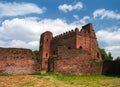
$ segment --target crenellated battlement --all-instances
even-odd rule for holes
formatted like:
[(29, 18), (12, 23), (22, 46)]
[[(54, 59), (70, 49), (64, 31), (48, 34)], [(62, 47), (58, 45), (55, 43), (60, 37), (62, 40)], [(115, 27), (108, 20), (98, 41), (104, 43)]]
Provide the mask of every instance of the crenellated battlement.
[[(75, 28), (73, 31), (73, 29), (64, 33), (58, 35), (52, 38), (55, 39), (62, 39), (70, 37), (74, 35), (79, 35), (87, 37), (91, 37), (91, 33), (92, 34), (91, 32), (94, 32), (93, 27), (92, 29), (92, 24), (90, 23), (84, 26), (82, 26), (82, 29)], [(92, 37), (95, 37), (93, 34)]]
[(60, 39), (72, 36), (81, 32), (78, 30), (80, 29), (76, 28), (73, 30), (73, 29), (64, 33), (58, 35), (52, 38), (55, 39)]

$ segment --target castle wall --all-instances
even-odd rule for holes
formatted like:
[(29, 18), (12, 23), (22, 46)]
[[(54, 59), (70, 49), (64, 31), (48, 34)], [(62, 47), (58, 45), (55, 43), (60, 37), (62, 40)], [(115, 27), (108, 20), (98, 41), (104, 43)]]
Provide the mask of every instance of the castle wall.
[(99, 61), (96, 61), (93, 59), (92, 58), (87, 51), (80, 49), (73, 49), (69, 50), (67, 47), (63, 46), (59, 46), (58, 49), (59, 55), (56, 57), (51, 57), (49, 60), (50, 64), (49, 62), (49, 70), (52, 71), (61, 73), (66, 74), (82, 75), (97, 74), (101, 74), (101, 61), (97, 62)]
[(51, 54), (53, 55), (57, 55), (58, 51), (57, 48), (58, 50), (58, 46), (65, 46), (69, 49), (77, 48), (76, 47), (76, 33), (74, 32), (71, 33), (64, 36), (61, 36), (57, 38), (52, 39), (51, 44)]
[(0, 48), (0, 74), (31, 74), (37, 72), (37, 69), (39, 69), (37, 63), (31, 50), (27, 49), (17, 48)]
[(76, 48), (86, 49), (86, 50), (90, 51), (90, 46), (91, 42), (90, 44), (90, 38), (88, 37), (84, 37), (80, 35), (77, 35), (76, 40)]

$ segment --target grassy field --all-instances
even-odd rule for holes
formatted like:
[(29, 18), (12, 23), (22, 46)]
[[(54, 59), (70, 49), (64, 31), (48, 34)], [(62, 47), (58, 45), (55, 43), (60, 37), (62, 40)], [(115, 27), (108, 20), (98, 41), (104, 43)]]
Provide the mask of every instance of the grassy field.
[(1, 75), (0, 78), (0, 87), (120, 87), (120, 77), (107, 76), (99, 75), (95, 75), (83, 76), (67, 75), (58, 74), (52, 73), (41, 73), (43, 74), (31, 75), (8, 75), (4, 76), (6, 75)]

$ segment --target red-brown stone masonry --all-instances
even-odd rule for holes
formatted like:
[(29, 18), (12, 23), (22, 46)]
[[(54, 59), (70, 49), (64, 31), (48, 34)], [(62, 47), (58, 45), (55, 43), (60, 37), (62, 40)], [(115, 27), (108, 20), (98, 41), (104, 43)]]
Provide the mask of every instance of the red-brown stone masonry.
[(79, 48), (80, 48), (81, 45), (82, 49), (85, 49), (85, 41), (83, 37), (84, 36), (78, 35), (75, 37), (77, 38), (76, 41), (76, 47)]
[(96, 36), (91, 23), (89, 24), (88, 24), (82, 27), (81, 31), (80, 32), (77, 36), (77, 47), (79, 47), (79, 44), (82, 45), (83, 49), (84, 49), (90, 52), (91, 56), (95, 59), (98, 59), (96, 58), (101, 59), (101, 57), (98, 45), (97, 41)]
[(85, 50), (86, 50), (95, 58), (97, 58), (96, 54), (98, 53), (96, 52), (99, 52), (98, 46), (95, 39), (93, 39), (89, 37), (85, 37), (77, 35), (77, 42), (76, 40), (77, 44), (76, 43), (77, 48), (83, 47), (81, 48)]
[(39, 67), (36, 60), (35, 61), (34, 55), (32, 51), (33, 50), (28, 49), (18, 48), (0, 48), (0, 74), (31, 74), (37, 72), (37, 69), (39, 69)]
[[(72, 49), (70, 50), (68, 49), (64, 46), (59, 46), (58, 49), (58, 57), (54, 62), (53, 66), (52, 67), (51, 65), (51, 70), (54, 70), (52, 71), (57, 72), (65, 74), (74, 74), (79, 75), (94, 74), (101, 74), (101, 62), (95, 62), (93, 58), (92, 60), (92, 58), (87, 51), (80, 49)], [(52, 65), (52, 63), (50, 64)]]
[[(75, 33), (74, 35), (62, 38), (58, 39), (55, 40), (54, 38), (51, 42), (51, 52), (53, 53), (51, 53), (53, 56), (55, 51), (57, 53), (58, 46), (65, 46), (69, 49), (77, 48), (76, 47), (76, 38)], [(64, 50), (63, 49), (63, 51), (64, 51)]]
[[(69, 49), (74, 49), (79, 48), (85, 50), (90, 54), (92, 58), (96, 59), (100, 59), (101, 61), (101, 57), (97, 41), (96, 36), (91, 23), (88, 24), (82, 27), (81, 31), (79, 31), (76, 27), (76, 29), (62, 34), (55, 37), (52, 37), (52, 33), (48, 31), (42, 34), (41, 37), (41, 41), (40, 41), (42, 45), (43, 46), (39, 46), (41, 47), (40, 50), (41, 56), (40, 54), (41, 61), (41, 65), (42, 69), (47, 70), (47, 66), (48, 58), (51, 56), (56, 55), (60, 55), (59, 53), (58, 46), (64, 46), (68, 48)], [(46, 57), (46, 53), (48, 53), (47, 55)], [(65, 51), (63, 50), (62, 50), (63, 52)], [(48, 43), (47, 41), (48, 38)], [(64, 56), (63, 54), (62, 56)]]
[(52, 33), (48, 31), (46, 32), (41, 35), (40, 46), (40, 59), (41, 69), (43, 70), (47, 70), (48, 66), (48, 58), (49, 58), (51, 54), (49, 53), (51, 52), (50, 49), (50, 44), (53, 37)]

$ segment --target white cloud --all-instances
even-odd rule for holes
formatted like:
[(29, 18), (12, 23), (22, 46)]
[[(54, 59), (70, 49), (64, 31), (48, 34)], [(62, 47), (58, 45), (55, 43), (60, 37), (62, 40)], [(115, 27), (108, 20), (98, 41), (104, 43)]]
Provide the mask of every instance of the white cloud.
[(73, 15), (74, 18), (78, 20), (79, 20), (79, 16), (77, 15)]
[(75, 26), (81, 25), (85, 25), (88, 20), (89, 22), (90, 17), (89, 16), (85, 16), (81, 19), (78, 17), (80, 16), (76, 17), (80, 19), (77, 19), (77, 21), (75, 21), (71, 24), (77, 25)]
[(105, 49), (107, 52), (112, 52), (113, 56), (115, 57), (120, 56), (120, 29), (119, 27), (116, 31), (116, 29), (113, 31), (108, 31), (112, 29), (104, 30), (99, 30), (96, 34), (99, 41), (100, 42), (104, 42), (106, 44)]
[(5, 45), (5, 42), (1, 40), (0, 41), (0, 45), (3, 46)]
[(66, 4), (60, 5), (59, 4), (58, 9), (66, 13), (69, 11), (75, 10), (79, 10), (83, 8), (83, 4), (80, 2), (78, 2), (74, 5), (70, 5)]
[(32, 40), (36, 40), (37, 39), (35, 35), (36, 33), (39, 29), (37, 21), (34, 21), (26, 19), (21, 19), (15, 18), (11, 20), (6, 20), (3, 22), (1, 27), (0, 28), (0, 32), (1, 30), (0, 35), (0, 39), (4, 39), (2, 38), (6, 39), (7, 37), (8, 41), (10, 38), (10, 40), (14, 38), (14, 39), (25, 40), (27, 41)]
[(35, 17), (36, 18), (32, 17), (28, 17), (26, 18), (16, 18), (9, 20), (7, 20), (3, 21), (1, 26), (0, 27), (0, 46), (9, 47), (22, 47), (34, 49), (38, 49), (39, 48), (38, 44), (39, 46), (39, 41), (41, 33), (46, 32), (44, 31), (49, 31), (53, 32), (54, 35), (56, 35), (67, 31), (81, 26), (80, 24), (78, 25), (74, 23), (73, 25), (73, 23), (69, 24), (64, 20), (58, 18), (56, 19), (45, 19), (41, 20)]
[(111, 10), (102, 9), (98, 9), (94, 11), (93, 14), (94, 19), (95, 18), (99, 17), (101, 19), (108, 18), (115, 19), (119, 20), (120, 18), (120, 13), (117, 13)]
[(11, 47), (19, 47), (17, 48), (22, 47), (24, 48), (24, 47), (28, 48), (27, 42), (26, 44), (24, 41), (18, 40), (13, 40), (11, 41), (10, 41), (8, 45)]
[(23, 48), (36, 49), (38, 47), (39, 43), (38, 41), (33, 41), (27, 42), (19, 40), (13, 40), (11, 41), (7, 44), (8, 45), (4, 47), (12, 47)]
[(99, 40), (104, 42), (109, 45), (116, 44), (114, 45), (119, 45), (120, 43), (120, 29), (113, 31), (104, 30), (100, 30), (96, 33)]
[(42, 14), (46, 9), (45, 7), (41, 8), (36, 5), (37, 4), (29, 3), (18, 3), (15, 2), (11, 3), (0, 3), (0, 17), (9, 16), (16, 16), (29, 14), (34, 13), (38, 14)]
[(107, 52), (111, 52), (113, 57), (114, 57), (114, 59), (118, 57), (119, 55), (120, 57), (120, 45), (118, 46), (114, 45), (112, 46), (106, 46), (105, 49)]
[(87, 22), (85, 21), (90, 19), (90, 17), (89, 16), (85, 16), (79, 21), (83, 24), (84, 24)]

